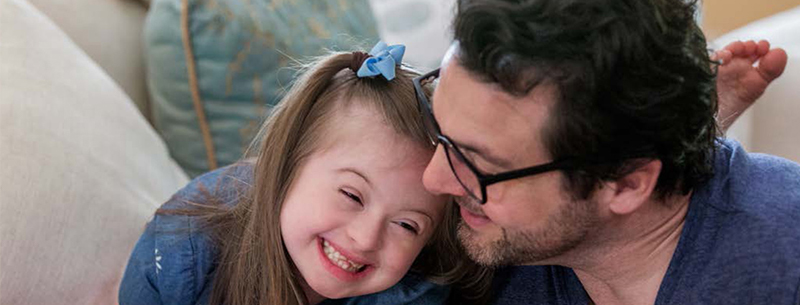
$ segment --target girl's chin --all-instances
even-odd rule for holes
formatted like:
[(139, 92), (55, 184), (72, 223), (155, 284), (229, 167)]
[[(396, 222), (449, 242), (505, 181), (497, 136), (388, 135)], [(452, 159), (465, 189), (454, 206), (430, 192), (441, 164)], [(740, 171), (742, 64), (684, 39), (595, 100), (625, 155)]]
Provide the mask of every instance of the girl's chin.
[(370, 294), (370, 292), (350, 291), (344, 291), (335, 289), (331, 289), (320, 287), (320, 289), (316, 289), (312, 287), (317, 293), (321, 299), (337, 299), (348, 298), (363, 295)]
[(321, 287), (314, 287), (317, 285), (312, 285), (311, 287), (321, 298), (328, 299), (337, 299), (348, 298), (366, 295), (383, 291), (391, 287), (391, 285), (386, 287), (368, 287), (370, 288), (360, 287), (356, 290), (342, 289), (341, 285), (333, 284), (335, 285), (325, 285), (330, 283), (314, 283), (319, 285)]

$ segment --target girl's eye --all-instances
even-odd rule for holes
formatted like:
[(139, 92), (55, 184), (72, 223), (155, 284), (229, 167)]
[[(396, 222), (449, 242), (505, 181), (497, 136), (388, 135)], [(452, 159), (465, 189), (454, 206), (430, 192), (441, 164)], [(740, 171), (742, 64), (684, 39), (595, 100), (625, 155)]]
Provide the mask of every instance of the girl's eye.
[(418, 229), (412, 225), (406, 222), (398, 222), (396, 223), (404, 229), (416, 235), (419, 233)]
[(340, 192), (346, 196), (360, 205), (363, 205), (361, 198), (356, 195), (353, 194), (344, 190), (340, 190)]

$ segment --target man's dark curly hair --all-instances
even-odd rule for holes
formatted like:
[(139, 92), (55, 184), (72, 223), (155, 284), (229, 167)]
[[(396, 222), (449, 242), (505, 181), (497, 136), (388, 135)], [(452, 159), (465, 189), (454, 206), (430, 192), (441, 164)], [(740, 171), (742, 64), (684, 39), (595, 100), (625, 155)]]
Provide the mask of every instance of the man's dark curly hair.
[(557, 90), (557, 100), (543, 132), (545, 145), (553, 159), (574, 158), (584, 163), (579, 170), (565, 170), (568, 190), (577, 198), (587, 199), (600, 182), (620, 178), (650, 159), (659, 159), (663, 165), (655, 190), (656, 195), (663, 197), (675, 194), (686, 194), (711, 176), (717, 129), (715, 118), (717, 108), (714, 73), (709, 59), (704, 36), (694, 21), (695, 3), (676, 0), (461, 0), (453, 27), (460, 47), (456, 57), (459, 64), (481, 81), (498, 84), (505, 92), (522, 97), (539, 84), (554, 85)]

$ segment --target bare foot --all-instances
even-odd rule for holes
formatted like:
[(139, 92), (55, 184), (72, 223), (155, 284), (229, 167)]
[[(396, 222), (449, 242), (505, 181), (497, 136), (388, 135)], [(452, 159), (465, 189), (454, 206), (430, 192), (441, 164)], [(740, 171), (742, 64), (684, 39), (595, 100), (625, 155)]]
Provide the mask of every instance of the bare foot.
[(731, 43), (721, 50), (712, 54), (712, 60), (717, 60), (721, 62), (718, 68), (717, 87), (719, 108), (718, 113), (718, 120), (724, 132), (734, 121), (763, 94), (769, 83), (782, 74), (787, 63), (787, 54), (783, 49), (779, 48), (770, 49), (769, 42), (762, 40), (757, 43), (751, 40), (746, 42), (738, 41)]

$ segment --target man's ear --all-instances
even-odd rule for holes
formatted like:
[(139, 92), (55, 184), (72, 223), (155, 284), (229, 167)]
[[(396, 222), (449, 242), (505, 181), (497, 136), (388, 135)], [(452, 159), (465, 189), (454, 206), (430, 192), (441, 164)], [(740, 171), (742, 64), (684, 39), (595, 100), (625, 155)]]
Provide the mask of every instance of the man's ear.
[(619, 215), (625, 215), (634, 212), (650, 199), (652, 195), (662, 168), (662, 164), (660, 160), (650, 160), (640, 164), (636, 169), (624, 176), (614, 181), (610, 181), (606, 182), (601, 190), (599, 199), (605, 203), (611, 213)]

